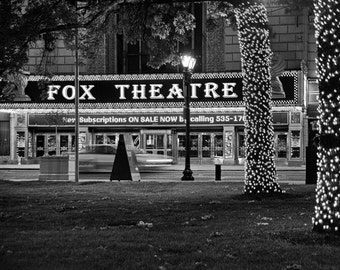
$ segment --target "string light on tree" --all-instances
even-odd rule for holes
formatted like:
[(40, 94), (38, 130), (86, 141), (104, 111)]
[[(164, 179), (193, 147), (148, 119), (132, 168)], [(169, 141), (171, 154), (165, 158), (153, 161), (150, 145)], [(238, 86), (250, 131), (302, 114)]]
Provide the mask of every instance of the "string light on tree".
[(238, 34), (240, 45), (242, 63), (244, 100), (246, 108), (245, 111), (245, 147), (246, 151), (245, 174), (245, 193), (281, 193), (282, 191), (277, 182), (277, 176), (275, 163), (274, 140), (274, 132), (272, 119), (271, 88), (271, 79), (270, 68), (272, 57), (272, 53), (270, 47), (267, 11), (263, 4), (244, 4), (235, 10), (238, 29)]
[(316, 60), (318, 70), (319, 96), (319, 122), (320, 144), (318, 148), (318, 159), (317, 163), (318, 169), (318, 181), (316, 191), (316, 199), (315, 214), (313, 220), (314, 230), (322, 232), (330, 232), (340, 234), (340, 134), (340, 88), (339, 83), (340, 79), (339, 75), (340, 65), (340, 20), (340, 2), (335, 0), (315, 0), (314, 7), (315, 19), (314, 23), (315, 27), (315, 35), (317, 42), (317, 48), (318, 56)]

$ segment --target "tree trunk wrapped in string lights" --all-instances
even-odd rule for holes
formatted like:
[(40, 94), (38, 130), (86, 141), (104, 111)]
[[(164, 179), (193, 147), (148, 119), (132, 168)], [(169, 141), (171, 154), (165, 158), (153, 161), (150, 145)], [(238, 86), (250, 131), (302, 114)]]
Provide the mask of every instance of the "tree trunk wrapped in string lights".
[(316, 0), (314, 6), (317, 47), (318, 56), (317, 61), (319, 89), (319, 123), (320, 143), (318, 149), (318, 179), (316, 191), (316, 198), (315, 215), (313, 219), (314, 230), (322, 232), (327, 232), (340, 234), (340, 73), (340, 2), (333, 0)]
[(245, 174), (245, 194), (281, 193), (282, 191), (277, 182), (277, 176), (275, 163), (274, 142), (274, 135), (271, 106), (271, 83), (270, 69), (272, 54), (270, 47), (267, 11), (263, 4), (242, 5), (235, 10), (241, 54), (243, 78), (243, 88), (245, 107), (245, 147), (246, 151)]

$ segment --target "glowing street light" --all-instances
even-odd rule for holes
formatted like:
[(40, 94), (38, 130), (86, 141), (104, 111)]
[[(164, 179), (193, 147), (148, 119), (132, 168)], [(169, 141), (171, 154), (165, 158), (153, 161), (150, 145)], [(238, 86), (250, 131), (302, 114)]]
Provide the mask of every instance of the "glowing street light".
[(181, 58), (183, 69), (183, 89), (185, 101), (184, 108), (185, 117), (186, 121), (186, 127), (185, 150), (185, 168), (181, 180), (186, 181), (191, 181), (195, 179), (192, 175), (192, 171), (190, 167), (190, 98), (191, 94), (190, 87), (190, 81), (192, 73), (196, 63), (196, 59), (189, 55), (182, 55)]

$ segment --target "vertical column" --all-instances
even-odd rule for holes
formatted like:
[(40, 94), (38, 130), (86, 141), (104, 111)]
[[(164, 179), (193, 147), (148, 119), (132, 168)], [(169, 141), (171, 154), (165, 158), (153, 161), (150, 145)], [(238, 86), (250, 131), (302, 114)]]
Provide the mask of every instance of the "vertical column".
[(10, 159), (12, 160), (16, 159), (16, 130), (15, 132), (16, 124), (16, 115), (15, 113), (11, 113), (10, 116), (10, 151)]

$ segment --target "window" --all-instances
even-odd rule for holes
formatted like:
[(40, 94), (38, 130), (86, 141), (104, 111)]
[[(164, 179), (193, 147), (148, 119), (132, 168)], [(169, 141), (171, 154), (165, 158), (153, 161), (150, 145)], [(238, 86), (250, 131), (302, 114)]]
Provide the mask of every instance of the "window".
[[(109, 57), (116, 57), (116, 59), (108, 60), (108, 69), (116, 69), (108, 72), (111, 72), (121, 74), (130, 74), (153, 73), (168, 73), (179, 72), (181, 71), (179, 66), (176, 67), (169, 64), (163, 66), (159, 69), (154, 69), (148, 66), (147, 63), (149, 59), (145, 45), (140, 41), (134, 44), (127, 44), (124, 39), (124, 35), (116, 35), (115, 40), (116, 56), (108, 51)], [(204, 18), (203, 15), (204, 8), (202, 3), (195, 3), (192, 7), (196, 20), (196, 27), (192, 34), (192, 37), (190, 43), (183, 46), (178, 46), (178, 50), (181, 51), (189, 50), (193, 52), (197, 60), (195, 71), (200, 73), (202, 70), (202, 47), (203, 49), (202, 41), (203, 31), (202, 27)], [(115, 68), (110, 66), (112, 61), (117, 63)], [(108, 50), (112, 49), (109, 45)]]

